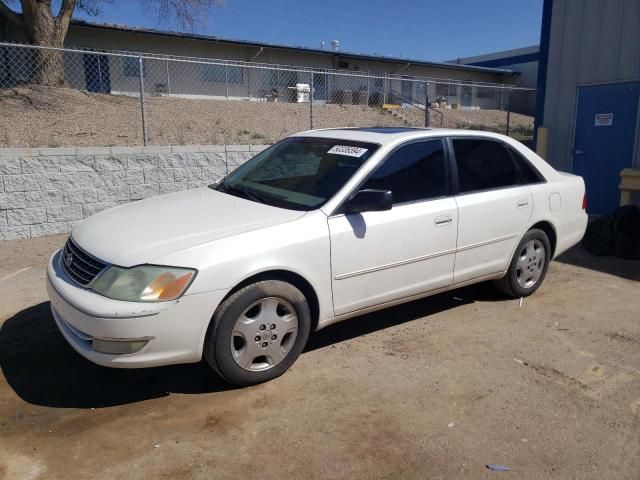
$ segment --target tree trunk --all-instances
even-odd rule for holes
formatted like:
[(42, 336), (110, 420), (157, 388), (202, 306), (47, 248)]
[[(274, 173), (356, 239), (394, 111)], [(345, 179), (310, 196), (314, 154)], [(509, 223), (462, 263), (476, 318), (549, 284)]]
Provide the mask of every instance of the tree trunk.
[[(24, 31), (30, 43), (37, 46), (60, 48), (63, 44), (68, 28), (70, 17), (65, 15), (54, 16), (51, 12), (51, 2), (47, 0), (22, 0)], [(33, 83), (50, 86), (65, 86), (63, 55), (61, 51), (44, 48), (35, 50), (33, 58), (34, 66)]]
[(33, 83), (40, 85), (53, 86), (63, 86), (66, 84), (64, 76), (64, 70), (62, 53), (58, 51), (44, 50), (39, 50), (34, 52), (34, 68)]

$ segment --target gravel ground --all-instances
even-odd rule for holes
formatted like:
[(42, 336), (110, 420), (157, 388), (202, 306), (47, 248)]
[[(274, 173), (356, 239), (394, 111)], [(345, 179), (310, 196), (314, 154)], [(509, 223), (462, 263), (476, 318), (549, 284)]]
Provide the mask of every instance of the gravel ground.
[[(306, 350), (290, 372), (270, 383), (244, 389), (230, 389), (201, 364), (138, 370), (111, 370), (90, 364), (72, 351), (57, 332), (48, 309), (43, 283), (46, 256), (65, 241), (61, 236), (0, 244), (0, 368), (0, 478), (35, 479), (101, 478), (108, 479), (271, 479), (294, 478), (317, 479), (484, 479), (638, 479), (640, 470), (640, 263), (590, 256), (578, 247), (552, 264), (546, 282), (536, 294), (522, 302), (506, 300), (487, 285), (478, 285), (343, 322), (313, 335)], [(491, 472), (484, 466), (491, 463), (511, 466), (511, 473)]]
[[(430, 109), (430, 125), (434, 127), (446, 128), (485, 129), (489, 129), (503, 133), (506, 131), (507, 117), (507, 112), (498, 110), (471, 110), (449, 109)], [(533, 117), (512, 112), (509, 116), (510, 129), (524, 129), (533, 131)], [(417, 109), (398, 109), (399, 115), (407, 121), (410, 125), (418, 127), (424, 125), (424, 112)]]
[[(127, 146), (137, 146), (142, 144), (140, 101), (134, 97), (88, 93), (66, 88), (36, 87), (0, 90), (0, 147)], [(151, 96), (146, 98), (146, 110), (149, 142), (153, 145), (214, 144), (259, 144), (272, 143), (290, 134), (310, 129), (309, 104), (197, 100)], [(416, 109), (401, 109), (400, 118), (383, 109), (357, 105), (315, 105), (313, 110), (314, 128), (384, 126), (394, 127), (407, 125), (419, 127), (424, 125), (424, 114)], [(448, 128), (488, 128), (504, 131), (506, 123), (506, 112), (490, 110), (469, 111), (444, 109), (431, 113), (432, 125)], [(512, 113), (511, 126), (533, 128), (533, 118)]]
[[(87, 93), (65, 88), (33, 87), (0, 90), (0, 147), (125, 146), (137, 146), (142, 144), (140, 100), (132, 97)], [(149, 142), (153, 145), (214, 144), (262, 144), (274, 142), (290, 134), (309, 129), (309, 104), (255, 102), (243, 101), (209, 101), (162, 97), (146, 97), (146, 108)], [(314, 107), (314, 128), (366, 126), (401, 126), (404, 122), (381, 109), (360, 106), (324, 105)]]

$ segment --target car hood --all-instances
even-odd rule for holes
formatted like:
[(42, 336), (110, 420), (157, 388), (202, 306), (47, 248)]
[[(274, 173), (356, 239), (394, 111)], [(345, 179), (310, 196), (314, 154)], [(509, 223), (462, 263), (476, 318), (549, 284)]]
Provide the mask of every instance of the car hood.
[(207, 188), (200, 188), (151, 198), (126, 204), (98, 213), (73, 227), (72, 237), (79, 246), (92, 255), (109, 263), (127, 267), (145, 263), (152, 263), (155, 258), (196, 245), (226, 237), (294, 220), (303, 216), (306, 212), (278, 208), (239, 198)]

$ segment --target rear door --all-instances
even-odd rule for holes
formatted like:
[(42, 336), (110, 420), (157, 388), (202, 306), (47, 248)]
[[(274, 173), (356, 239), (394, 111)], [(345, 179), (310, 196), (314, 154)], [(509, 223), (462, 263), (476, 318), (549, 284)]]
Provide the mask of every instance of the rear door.
[(394, 201), (392, 209), (387, 211), (352, 214), (335, 214), (328, 219), (331, 242), (332, 281), (335, 313), (339, 315), (450, 285), (452, 280), (456, 241), (457, 209), (455, 201), (450, 195), (448, 168), (443, 139), (407, 143), (390, 154), (359, 188), (392, 190)]
[(455, 174), (457, 178), (458, 193), (455, 197), (459, 211), (457, 246), (453, 283), (459, 283), (497, 273), (505, 270), (516, 246), (529, 223), (532, 212), (532, 195), (528, 186), (524, 185), (516, 162), (506, 146), (500, 141), (483, 138), (468, 138), (452, 137), (450, 141), (454, 155)]

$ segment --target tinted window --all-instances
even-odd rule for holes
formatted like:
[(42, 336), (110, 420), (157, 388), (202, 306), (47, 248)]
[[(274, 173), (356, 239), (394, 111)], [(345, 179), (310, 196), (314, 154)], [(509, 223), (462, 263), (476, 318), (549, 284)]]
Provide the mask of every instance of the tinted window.
[(543, 181), (543, 177), (531, 163), (519, 153), (512, 148), (508, 148), (511, 154), (513, 159), (520, 170), (521, 178), (523, 184), (530, 184), (539, 183)]
[(400, 148), (389, 156), (384, 162), (371, 176), (362, 188), (369, 189), (391, 190), (394, 204), (444, 196), (447, 191), (446, 185), (445, 162), (443, 145), (441, 140), (434, 140), (425, 142), (415, 143)]
[(453, 139), (453, 144), (456, 160), (460, 193), (513, 186), (520, 184), (517, 170), (515, 164), (506, 148), (499, 142), (476, 139)]

